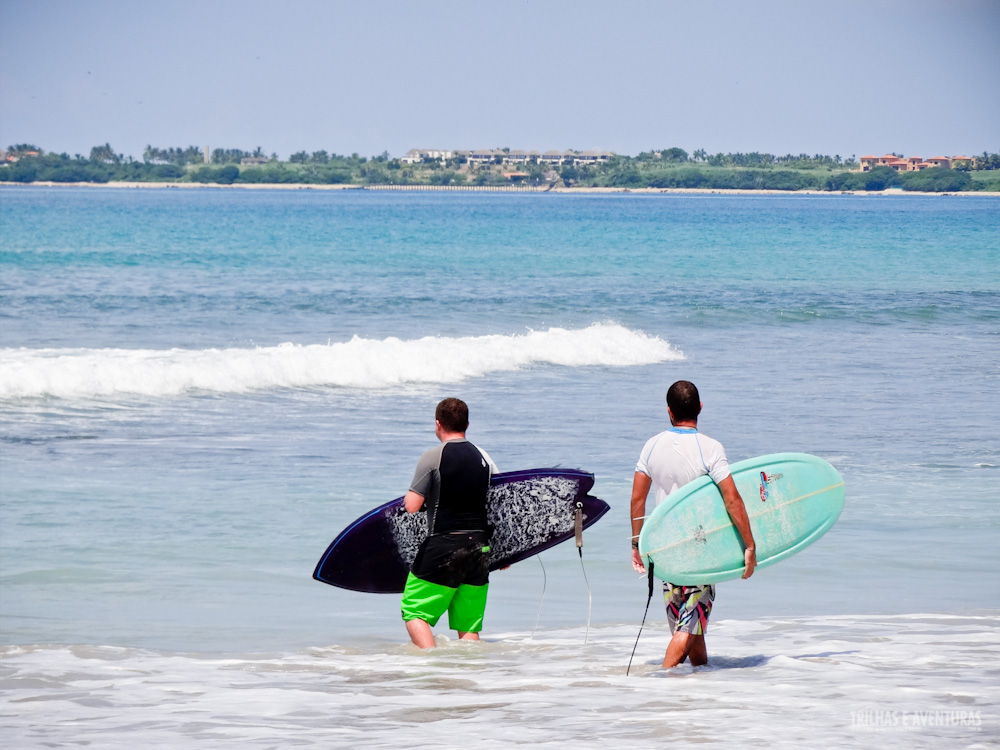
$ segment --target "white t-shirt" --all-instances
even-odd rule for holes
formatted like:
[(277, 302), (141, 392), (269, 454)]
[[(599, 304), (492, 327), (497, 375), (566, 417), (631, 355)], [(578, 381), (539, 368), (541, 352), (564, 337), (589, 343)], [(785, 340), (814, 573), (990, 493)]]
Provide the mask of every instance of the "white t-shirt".
[(692, 429), (671, 427), (648, 440), (642, 450), (635, 471), (644, 473), (651, 478), (655, 494), (656, 505), (660, 503), (675, 490), (702, 475), (709, 474), (717, 484), (730, 476), (729, 463), (721, 443)]

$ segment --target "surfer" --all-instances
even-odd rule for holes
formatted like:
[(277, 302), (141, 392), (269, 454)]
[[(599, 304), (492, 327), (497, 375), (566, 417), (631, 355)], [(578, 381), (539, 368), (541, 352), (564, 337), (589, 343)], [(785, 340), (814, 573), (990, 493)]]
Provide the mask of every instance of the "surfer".
[[(668, 390), (666, 398), (671, 427), (648, 440), (642, 450), (635, 470), (631, 500), (632, 548), (632, 566), (642, 574), (646, 570), (638, 550), (638, 539), (646, 512), (647, 497), (651, 487), (655, 489), (655, 500), (658, 505), (677, 489), (700, 476), (709, 474), (720, 490), (727, 510), (744, 544), (744, 579), (751, 577), (756, 565), (755, 545), (745, 507), (731, 474), (723, 446), (717, 441), (697, 432), (697, 422), (702, 406), (697, 388), (693, 383), (681, 380), (674, 383)], [(693, 667), (707, 663), (707, 652), (704, 638), (715, 595), (714, 585), (678, 586), (665, 582), (663, 587), (668, 621), (672, 634), (663, 663), (664, 668), (674, 667), (689, 658)]]
[(435, 433), (441, 444), (426, 451), (420, 459), (404, 503), (407, 512), (414, 513), (426, 505), (428, 517), (428, 535), (418, 550), (406, 582), (401, 605), (402, 616), (412, 642), (421, 649), (435, 647), (432, 627), (447, 610), (450, 625), (462, 640), (479, 640), (485, 610), (488, 586), (490, 529), (487, 518), (486, 503), (491, 477), (498, 469), (488, 454), (465, 438), (468, 425), (468, 405), (458, 398), (446, 398), (437, 405), (435, 416)]

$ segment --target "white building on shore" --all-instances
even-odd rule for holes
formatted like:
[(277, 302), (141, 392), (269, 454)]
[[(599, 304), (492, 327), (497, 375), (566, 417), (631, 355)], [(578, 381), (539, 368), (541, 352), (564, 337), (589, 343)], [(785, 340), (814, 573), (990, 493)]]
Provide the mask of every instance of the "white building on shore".
[(537, 163), (551, 165), (576, 164), (584, 165), (606, 162), (614, 156), (613, 152), (592, 150), (580, 152), (569, 150), (562, 151), (551, 150), (540, 153), (534, 150), (528, 151), (517, 149), (492, 149), (486, 148), (469, 150), (415, 149), (409, 150), (406, 155), (400, 158), (401, 163), (413, 164), (436, 158), (443, 160), (464, 157), (470, 164), (481, 165), (490, 164), (511, 165)]
[(455, 157), (455, 152), (450, 150), (430, 149), (410, 149), (405, 156), (400, 158), (401, 163), (412, 164), (419, 163), (427, 159), (449, 159)]

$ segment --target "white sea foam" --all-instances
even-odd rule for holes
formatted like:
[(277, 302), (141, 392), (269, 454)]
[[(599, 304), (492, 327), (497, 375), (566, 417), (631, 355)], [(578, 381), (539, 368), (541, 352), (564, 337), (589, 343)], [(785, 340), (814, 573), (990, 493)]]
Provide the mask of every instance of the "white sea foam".
[(658, 665), (668, 638), (662, 617), (644, 630), (629, 677), (625, 673), (636, 630), (635, 624), (598, 626), (584, 646), (582, 629), (497, 634), (478, 644), (449, 641), (429, 654), (397, 643), (320, 647), (294, 653), (246, 655), (193, 655), (96, 646), (6, 647), (0, 651), (4, 735), (9, 747), (36, 748), (91, 744), (105, 748), (163, 747), (336, 748), (529, 747), (661, 748), (665, 745), (790, 750), (815, 747), (905, 749), (920, 747), (984, 747), (995, 742), (1000, 726), (1000, 699), (995, 675), (1000, 643), (997, 617), (902, 616), (898, 617), (854, 616), (722, 621), (710, 627), (708, 667), (662, 670)]
[(287, 343), (271, 347), (196, 350), (58, 349), (0, 349), (0, 399), (49, 396), (64, 398), (112, 397), (118, 394), (172, 396), (194, 391), (236, 393), (275, 388), (334, 387), (377, 389), (409, 384), (460, 382), (471, 378), (538, 365), (583, 366), (633, 366), (683, 358), (683, 354), (662, 339), (612, 323), (601, 323), (577, 330), (554, 328), (522, 334), (457, 337), (431, 336), (413, 340), (353, 338), (347, 342), (307, 345)]

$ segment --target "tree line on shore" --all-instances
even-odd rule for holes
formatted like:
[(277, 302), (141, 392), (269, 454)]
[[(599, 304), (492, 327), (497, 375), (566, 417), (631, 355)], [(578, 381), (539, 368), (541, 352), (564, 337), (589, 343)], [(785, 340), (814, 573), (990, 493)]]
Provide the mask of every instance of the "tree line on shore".
[(798, 154), (781, 156), (758, 152), (709, 154), (700, 149), (690, 153), (678, 147), (643, 152), (634, 157), (617, 155), (600, 164), (583, 164), (570, 159), (558, 166), (533, 160), (519, 165), (473, 164), (464, 156), (408, 164), (385, 153), (368, 158), (355, 153), (348, 156), (323, 151), (293, 153), (286, 163), (259, 147), (251, 151), (217, 148), (210, 153), (210, 163), (205, 163), (204, 150), (194, 146), (164, 149), (147, 145), (141, 161), (118, 153), (108, 143), (92, 148), (89, 156), (48, 153), (28, 143), (8, 147), (9, 162), (0, 167), (0, 182), (189, 182), (211, 184), (246, 184), (461, 185), (556, 184), (575, 187), (734, 189), (765, 190), (878, 191), (896, 187), (911, 191), (948, 192), (975, 190), (1000, 190), (1000, 154), (985, 152), (971, 166), (951, 169), (937, 167), (903, 174), (885, 166), (859, 173), (854, 157)]

